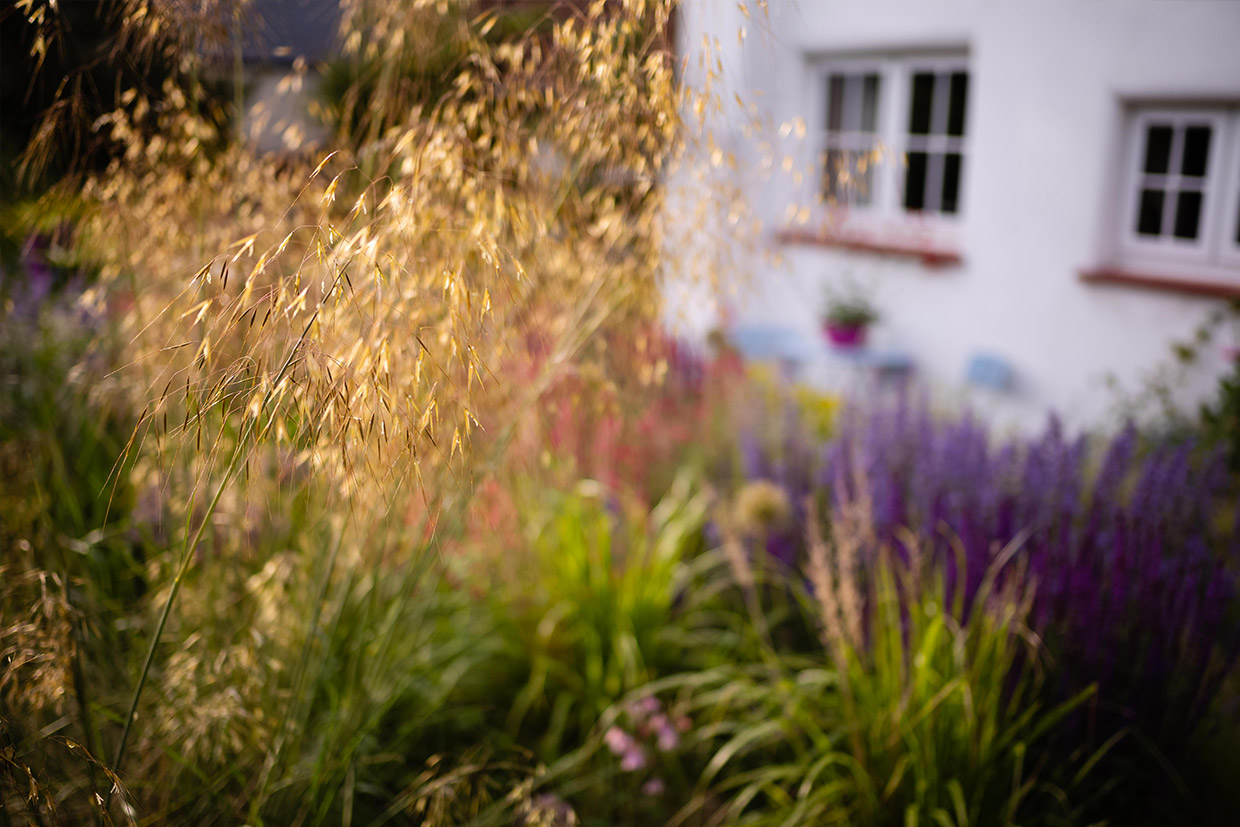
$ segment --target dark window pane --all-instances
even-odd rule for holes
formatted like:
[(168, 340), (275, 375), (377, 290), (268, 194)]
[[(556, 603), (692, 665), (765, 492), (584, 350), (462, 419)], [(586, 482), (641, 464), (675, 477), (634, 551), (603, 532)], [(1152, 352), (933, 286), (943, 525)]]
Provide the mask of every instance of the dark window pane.
[(1174, 235), (1179, 238), (1188, 239), (1196, 239), (1198, 235), (1198, 228), (1202, 204), (1202, 193), (1193, 191), (1183, 191), (1178, 193), (1174, 226)]
[(1171, 126), (1152, 126), (1147, 129), (1146, 139), (1145, 158), (1143, 168), (1146, 173), (1159, 174), (1168, 173), (1173, 130)]
[(832, 132), (841, 130), (845, 82), (845, 76), (841, 74), (834, 74), (829, 77), (828, 90), (828, 102), (827, 129)]
[(921, 72), (913, 74), (913, 87), (911, 101), (909, 133), (919, 135), (929, 134), (931, 123), (932, 101), (935, 78), (933, 74)]
[(1206, 174), (1211, 136), (1211, 128), (1207, 125), (1188, 126), (1185, 131), (1183, 159), (1181, 166), (1182, 175), (1189, 176), (1201, 177)]
[(1162, 215), (1165, 193), (1161, 190), (1143, 189), (1141, 195), (1137, 223), (1137, 230), (1138, 234), (1158, 236), (1161, 232)]
[(964, 72), (956, 72), (951, 75), (947, 134), (953, 136), (964, 136), (968, 81), (968, 74)]
[(867, 74), (864, 78), (862, 103), (861, 124), (861, 131), (872, 133), (876, 131), (876, 114), (878, 105), (879, 83), (879, 76), (875, 74)]
[(923, 208), (925, 203), (925, 192), (927, 168), (927, 154), (923, 152), (912, 152), (907, 154), (907, 164), (904, 199), (904, 207), (909, 210), (919, 210)]
[(945, 156), (943, 187), (941, 206), (941, 212), (953, 214), (957, 212), (961, 167), (961, 155), (957, 153), (950, 153)]

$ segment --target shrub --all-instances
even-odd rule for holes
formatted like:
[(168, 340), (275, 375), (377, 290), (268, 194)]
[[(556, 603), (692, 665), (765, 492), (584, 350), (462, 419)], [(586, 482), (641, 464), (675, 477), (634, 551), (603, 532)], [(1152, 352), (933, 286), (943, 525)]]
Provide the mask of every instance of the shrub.
[(810, 591), (786, 584), (802, 594), (802, 612), (821, 629), (821, 649), (802, 655), (773, 651), (756, 665), (721, 668), (685, 678), (679, 688), (690, 691), (696, 741), (714, 745), (696, 795), (671, 823), (681, 824), (700, 818), (711, 824), (955, 824), (1071, 823), (1076, 814), (1068, 793), (1089, 774), (1088, 756), (1060, 754), (1056, 737), (1064, 717), (1088, 696), (1089, 691), (1052, 706), (1042, 700), (1044, 656), (1025, 624), (1032, 596), (1016, 584), (998, 585), (999, 561), (977, 592), (978, 607), (964, 623), (957, 619), (941, 564), (915, 553), (901, 557), (869, 546), (862, 522), (836, 519), (834, 547), (812, 538), (807, 571)]

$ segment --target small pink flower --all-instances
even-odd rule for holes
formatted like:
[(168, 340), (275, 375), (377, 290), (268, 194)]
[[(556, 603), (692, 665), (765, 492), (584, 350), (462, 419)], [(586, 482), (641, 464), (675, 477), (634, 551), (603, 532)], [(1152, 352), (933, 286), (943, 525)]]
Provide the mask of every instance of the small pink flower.
[(619, 727), (613, 726), (607, 730), (604, 736), (604, 741), (609, 749), (613, 754), (618, 756), (627, 753), (637, 746), (634, 739), (625, 731)]
[(659, 750), (665, 752), (675, 749), (679, 744), (679, 735), (674, 727), (665, 715), (659, 714), (652, 721), (653, 727), (657, 735), (657, 743)]
[(650, 796), (657, 796), (662, 794), (666, 788), (661, 778), (657, 777), (653, 777), (644, 783), (641, 789), (643, 794)]
[(622, 771), (629, 772), (633, 772), (644, 768), (647, 763), (644, 751), (638, 745), (634, 745), (631, 749), (625, 752), (622, 758), (620, 766)]
[(657, 697), (651, 695), (643, 698), (631, 704), (629, 711), (631, 716), (635, 719), (640, 720), (658, 714), (661, 710), (661, 704)]

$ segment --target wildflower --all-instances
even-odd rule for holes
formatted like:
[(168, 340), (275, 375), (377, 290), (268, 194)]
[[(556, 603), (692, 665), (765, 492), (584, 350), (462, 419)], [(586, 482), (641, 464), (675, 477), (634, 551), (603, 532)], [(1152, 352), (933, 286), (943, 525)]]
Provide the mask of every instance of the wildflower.
[(604, 736), (604, 741), (613, 754), (618, 755), (622, 754), (633, 742), (632, 737), (620, 727), (612, 726), (607, 731)]
[(649, 695), (633, 703), (630, 707), (630, 715), (636, 720), (643, 720), (656, 715), (660, 712), (662, 705), (656, 696)]
[(626, 751), (622, 757), (620, 766), (622, 771), (629, 772), (633, 772), (644, 768), (647, 764), (645, 753), (639, 746), (633, 744), (632, 748)]
[(746, 485), (737, 496), (735, 504), (737, 525), (741, 530), (754, 535), (765, 536), (771, 532), (788, 524), (792, 516), (792, 510), (787, 496), (781, 487), (767, 480), (757, 480)]
[(679, 744), (679, 732), (666, 715), (658, 714), (652, 721), (653, 729), (656, 734), (658, 750), (666, 752), (675, 749)]
[(604, 742), (613, 754), (621, 757), (621, 769), (626, 772), (631, 772), (641, 769), (646, 766), (646, 757), (644, 752), (633, 736), (619, 727), (613, 726), (604, 734)]
[(659, 796), (665, 791), (665, 785), (661, 778), (657, 777), (653, 777), (644, 783), (641, 789), (643, 794), (649, 796)]

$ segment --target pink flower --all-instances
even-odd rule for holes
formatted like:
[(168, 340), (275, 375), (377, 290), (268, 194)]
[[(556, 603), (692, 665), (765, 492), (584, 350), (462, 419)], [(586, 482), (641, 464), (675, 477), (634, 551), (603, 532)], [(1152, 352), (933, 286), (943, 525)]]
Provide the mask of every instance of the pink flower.
[(631, 735), (619, 727), (613, 726), (607, 730), (604, 736), (604, 741), (612, 753), (617, 756), (625, 754), (629, 752), (637, 746)]
[(662, 706), (657, 697), (650, 695), (632, 703), (629, 708), (629, 714), (636, 722), (643, 722), (645, 719), (660, 713)]
[(679, 735), (676, 729), (665, 715), (659, 713), (652, 721), (654, 730), (657, 734), (657, 745), (660, 751), (669, 751), (675, 749), (679, 744)]
[(635, 743), (632, 748), (624, 753), (620, 766), (622, 771), (629, 772), (633, 772), (644, 768), (647, 763), (644, 751), (638, 746)]
[(661, 778), (657, 777), (653, 777), (644, 783), (641, 789), (643, 794), (650, 796), (657, 796), (662, 794), (666, 788)]

